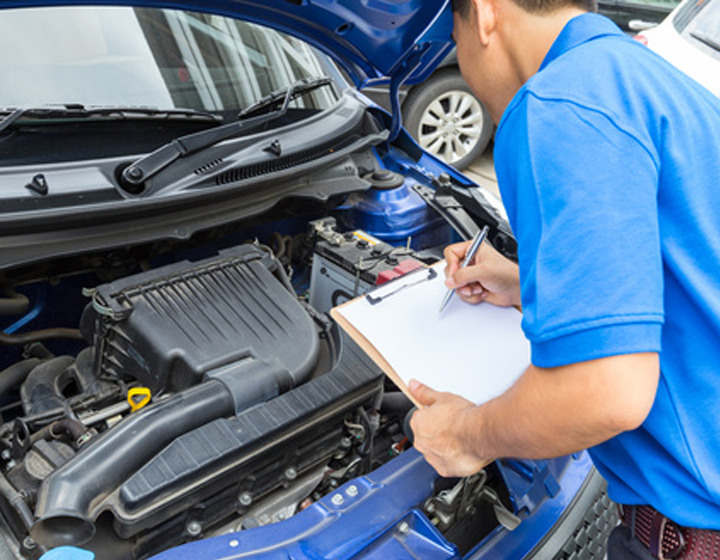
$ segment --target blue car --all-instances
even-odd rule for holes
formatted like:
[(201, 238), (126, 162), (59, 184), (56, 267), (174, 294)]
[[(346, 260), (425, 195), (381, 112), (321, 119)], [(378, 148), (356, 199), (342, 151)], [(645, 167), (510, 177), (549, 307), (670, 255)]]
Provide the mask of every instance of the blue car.
[(418, 267), (437, 263), (445, 246), (489, 226), (488, 241), (510, 258), (516, 258), (516, 242), (494, 198), (483, 188), (420, 148), (403, 128), (397, 101), (388, 113), (357, 91), (389, 76), (394, 99), (402, 83), (424, 80), (451, 50), (449, 2), (176, 0), (59, 1), (5, 0), (0, 9), (0, 370), (0, 560), (222, 560), (236, 558), (299, 560), (600, 559), (617, 515), (586, 453), (544, 461), (503, 458), (467, 479), (442, 479), (414, 448), (407, 425), (413, 405), (329, 316), (330, 309)]

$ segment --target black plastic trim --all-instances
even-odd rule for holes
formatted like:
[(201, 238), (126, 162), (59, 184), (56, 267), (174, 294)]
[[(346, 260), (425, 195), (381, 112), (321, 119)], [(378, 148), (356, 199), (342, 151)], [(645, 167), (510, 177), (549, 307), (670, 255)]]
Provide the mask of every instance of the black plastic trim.
[(616, 505), (610, 501), (606, 493), (606, 482), (597, 470), (593, 468), (572, 502), (565, 510), (561, 518), (550, 532), (545, 537), (523, 560), (604, 560), (607, 541), (610, 532), (619, 522)]

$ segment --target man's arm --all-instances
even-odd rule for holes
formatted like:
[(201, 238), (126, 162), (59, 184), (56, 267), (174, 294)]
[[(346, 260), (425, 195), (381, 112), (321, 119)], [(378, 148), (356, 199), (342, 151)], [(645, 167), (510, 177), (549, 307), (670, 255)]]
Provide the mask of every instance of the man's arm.
[(465, 476), (475, 473), (492, 460), (503, 457), (549, 458), (577, 452), (600, 443), (622, 432), (634, 429), (644, 421), (653, 404), (659, 377), (659, 361), (656, 353), (620, 355), (548, 369), (531, 366), (507, 392), (479, 407), (456, 395), (438, 392), (414, 381), (410, 381), (410, 390), (417, 399), (426, 406), (415, 412), (411, 420), (415, 446), (442, 476)]

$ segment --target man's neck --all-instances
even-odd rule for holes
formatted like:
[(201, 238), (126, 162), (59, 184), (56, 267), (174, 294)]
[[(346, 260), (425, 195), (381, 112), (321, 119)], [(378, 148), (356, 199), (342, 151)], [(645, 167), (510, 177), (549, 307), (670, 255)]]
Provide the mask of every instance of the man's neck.
[(562, 30), (571, 19), (586, 12), (578, 8), (569, 7), (546, 14), (534, 14), (524, 11), (511, 0), (507, 0), (500, 3), (506, 12), (500, 20), (502, 24), (499, 30), (505, 49), (504, 53), (508, 67), (507, 83), (509, 87), (505, 91), (500, 102), (502, 113), (520, 88), (537, 72), (550, 49)]

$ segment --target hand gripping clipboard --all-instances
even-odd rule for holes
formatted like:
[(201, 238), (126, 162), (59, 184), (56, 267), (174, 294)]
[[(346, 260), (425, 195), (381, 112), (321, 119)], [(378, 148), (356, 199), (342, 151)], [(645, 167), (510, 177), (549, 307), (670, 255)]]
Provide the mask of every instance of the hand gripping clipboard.
[(502, 393), (522, 374), (530, 362), (530, 348), (520, 326), (521, 314), (513, 308), (500, 308), (488, 303), (473, 305), (464, 302), (458, 297), (452, 299), (443, 313), (437, 313), (440, 303), (447, 290), (444, 284), (444, 261), (427, 268), (419, 269), (381, 286), (365, 295), (332, 309), (330, 314), (391, 379), (402, 390), (416, 403), (407, 389), (408, 380), (414, 378), (437, 390), (459, 394), (478, 404)]
[(371, 306), (377, 306), (400, 292), (420, 283), (434, 280), (438, 275), (438, 271), (434, 268), (422, 268), (409, 274), (404, 275), (364, 295), (333, 308), (330, 312), (331, 316), (396, 385), (400, 389), (405, 393), (416, 406), (421, 406), (410, 393), (406, 383), (393, 367), (360, 330), (344, 316), (342, 309), (348, 306), (356, 305), (365, 301)]

